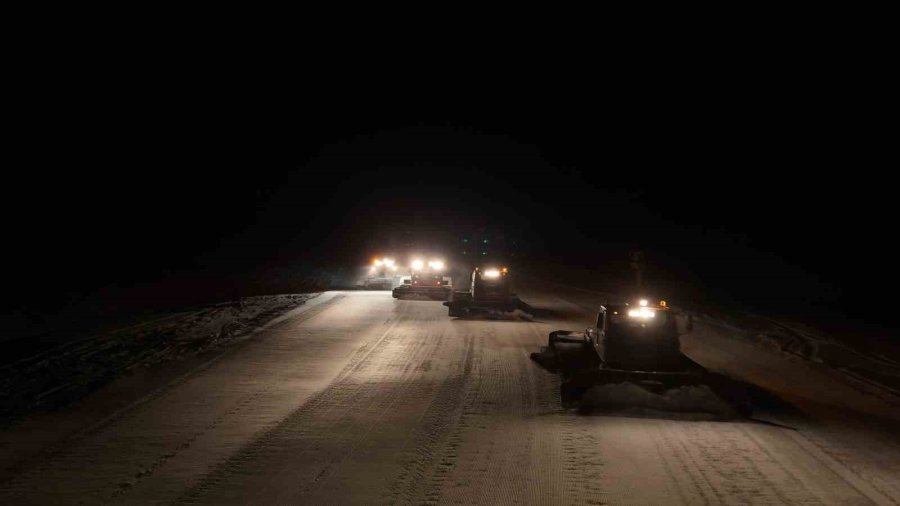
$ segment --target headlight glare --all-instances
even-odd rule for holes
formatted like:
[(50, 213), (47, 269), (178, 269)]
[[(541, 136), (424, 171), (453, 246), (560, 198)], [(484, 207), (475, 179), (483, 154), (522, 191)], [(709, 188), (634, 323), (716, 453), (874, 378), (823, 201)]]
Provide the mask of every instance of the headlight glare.
[(655, 318), (655, 313), (656, 312), (644, 307), (639, 308), (641, 309), (630, 309), (628, 312), (628, 316), (634, 318), (640, 318), (644, 319)]

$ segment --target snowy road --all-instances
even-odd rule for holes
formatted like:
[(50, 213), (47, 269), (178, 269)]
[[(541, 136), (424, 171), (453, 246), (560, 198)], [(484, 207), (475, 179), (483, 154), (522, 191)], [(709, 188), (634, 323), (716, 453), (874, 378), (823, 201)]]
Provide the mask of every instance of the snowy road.
[(746, 362), (747, 376), (780, 374), (789, 368), (802, 388), (817, 382), (837, 400), (819, 405), (800, 394), (790, 401), (798, 408), (772, 414), (779, 425), (745, 421), (721, 422), (587, 415), (560, 410), (558, 378), (533, 364), (528, 355), (546, 343), (548, 332), (561, 328), (580, 329), (591, 323), (590, 304), (561, 297), (523, 293), (523, 298), (546, 311), (535, 322), (451, 320), (440, 302), (396, 301), (386, 292), (329, 292), (291, 313), (290, 317), (201, 365), (146, 398), (42, 452), (28, 445), (29, 423), (2, 434), (4, 448), (22, 452), (22, 459), (6, 458), (0, 497), (1, 504), (248, 504), (900, 504), (900, 416), (895, 408), (867, 400), (895, 422), (854, 415), (839, 407), (842, 386), (774, 358), (770, 360), (750, 346), (696, 337), (684, 343), (702, 362)]

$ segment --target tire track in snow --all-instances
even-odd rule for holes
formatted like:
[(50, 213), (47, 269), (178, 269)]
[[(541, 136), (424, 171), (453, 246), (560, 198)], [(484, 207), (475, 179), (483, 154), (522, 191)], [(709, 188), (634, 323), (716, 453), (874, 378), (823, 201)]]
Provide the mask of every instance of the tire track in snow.
[(851, 467), (844, 464), (827, 450), (819, 445), (815, 440), (801, 433), (792, 433), (788, 435), (793, 441), (813, 458), (819, 462), (861, 495), (869, 500), (872, 504), (883, 505), (896, 505), (900, 503), (891, 492), (880, 486), (877, 480), (867, 479)]
[[(51, 461), (76, 450), (83, 441), (123, 423), (146, 416), (146, 410), (151, 402), (162, 398), (173, 390), (186, 383), (199, 374), (209, 369), (224, 358), (250, 344), (265, 338), (266, 334), (251, 334), (231, 342), (229, 347), (223, 348), (212, 357), (145, 396), (109, 415), (101, 420), (62, 439), (10, 467), (15, 472), (7, 481), (0, 484), (0, 490), (14, 487), (16, 482), (39, 473), (39, 468), (47, 467)], [(275, 330), (288, 324), (297, 325), (314, 317), (335, 305), (347, 296), (339, 294), (326, 301), (311, 307), (297, 315), (292, 317), (280, 317), (261, 327), (267, 330)], [(157, 461), (173, 453), (169, 451), (161, 454)], [(136, 470), (135, 475), (140, 475), (141, 470)], [(188, 439), (196, 439), (198, 435)], [(254, 397), (263, 392), (257, 392)]]
[(819, 504), (819, 499), (791, 474), (785, 472), (755, 440), (748, 437), (739, 424), (708, 422), (668, 423), (662, 437), (671, 438), (678, 442), (682, 455), (692, 463), (695, 471), (703, 477), (716, 496), (715, 504), (742, 504), (753, 503), (776, 504)]
[[(218, 502), (217, 497), (227, 501), (246, 500), (250, 488), (257, 487), (267, 497), (278, 502), (303, 499), (308, 501), (337, 474), (358, 448), (368, 444), (367, 437), (374, 430), (382, 431), (388, 423), (383, 421), (402, 411), (396, 403), (428, 405), (440, 383), (415, 380), (432, 367), (421, 364), (430, 364), (447, 339), (423, 339), (416, 333), (400, 332), (391, 327), (372, 344), (360, 349), (337, 380), (285, 419), (280, 424), (220, 465), (178, 502)], [(300, 453), (307, 457), (304, 462), (298, 462)], [(252, 500), (261, 500), (258, 495)]]
[(561, 415), (559, 422), (564, 460), (561, 469), (564, 474), (563, 478), (564, 488), (566, 494), (567, 504), (586, 504), (593, 505), (606, 504), (605, 498), (605, 491), (601, 484), (604, 462), (597, 436), (592, 429), (592, 420), (570, 412), (566, 412)]
[(162, 455), (155, 461), (150, 464), (144, 469), (135, 474), (134, 479), (124, 482), (119, 483), (118, 488), (111, 495), (111, 499), (120, 497), (125, 494), (130, 490), (139, 482), (144, 479), (149, 477), (169, 461), (180, 453), (186, 450), (196, 441), (206, 434), (222, 424), (225, 420), (246, 410), (252, 406), (253, 402), (268, 392), (268, 387), (256, 391), (248, 395), (238, 402), (236, 406), (225, 413), (217, 417), (210, 423), (191, 435), (175, 448), (168, 452)]
[[(684, 453), (683, 447), (678, 445), (674, 438), (667, 437), (662, 428), (659, 424), (653, 424), (654, 431), (647, 436), (653, 438), (656, 451), (668, 477), (675, 485), (683, 504), (696, 503), (698, 498), (704, 504), (722, 503), (722, 498), (690, 457)], [(687, 490), (684, 481), (685, 476), (691, 486), (691, 490)]]
[[(161, 401), (197, 376), (209, 370), (222, 360), (252, 343), (258, 343), (272, 334), (247, 335), (187, 372), (149, 394), (87, 428), (44, 450), (21, 465), (23, 469), (0, 485), (0, 499), (6, 498), (15, 503), (29, 497), (53, 492), (34, 483), (52, 481), (61, 487), (63, 483), (77, 483), (83, 497), (94, 497), (99, 501), (121, 498), (139, 482), (149, 477), (207, 433), (214, 430), (231, 417), (247, 411), (253, 403), (267, 394), (272, 385), (265, 385), (235, 399), (223, 413), (193, 431), (186, 427), (184, 434), (154, 455), (138, 456), (138, 452), (110, 454), (111, 444), (124, 436), (137, 438), (139, 433), (149, 438), (142, 450), (162, 443), (157, 437), (171, 438), (172, 433), (155, 434), (144, 429), (146, 420), (155, 418), (156, 401)], [(265, 326), (266, 330), (276, 331), (282, 326), (300, 324), (320, 314), (347, 296), (339, 294), (292, 317), (277, 318)], [(113, 472), (103, 471), (106, 483), (101, 483), (92, 476), (90, 486), (80, 477), (99, 455), (107, 456), (100, 462)]]
[(399, 475), (387, 488), (388, 492), (385, 498), (386, 504), (414, 504), (418, 498), (435, 492), (427, 487), (439, 465), (445, 468), (450, 459), (455, 458), (454, 451), (458, 444), (450, 435), (462, 416), (463, 399), (467, 396), (474, 362), (475, 352), (474, 338), (465, 337), (465, 359), (459, 371), (444, 382), (424, 413), (413, 437), (413, 448), (407, 451), (411, 456)]
[[(587, 483), (589, 493), (573, 491), (577, 484), (584, 484), (582, 469), (572, 464), (580, 457), (584, 457), (582, 463), (598, 457), (594, 450), (576, 455), (565, 452), (566, 438), (574, 440), (583, 436), (579, 430), (567, 432), (558, 425), (559, 421), (570, 417), (559, 410), (558, 379), (533, 365), (522, 345), (522, 340), (537, 331), (537, 324), (510, 324), (506, 322), (481, 323), (488, 328), (478, 334), (484, 341), (483, 356), (479, 370), (473, 374), (472, 389), (466, 400), (462, 419), (455, 429), (453, 439), (461, 441), (453, 465), (449, 466), (440, 484), (440, 492), (423, 499), (442, 504), (523, 504), (572, 502), (599, 503), (601, 496), (597, 483)], [(575, 442), (568, 448), (574, 451), (579, 444)]]

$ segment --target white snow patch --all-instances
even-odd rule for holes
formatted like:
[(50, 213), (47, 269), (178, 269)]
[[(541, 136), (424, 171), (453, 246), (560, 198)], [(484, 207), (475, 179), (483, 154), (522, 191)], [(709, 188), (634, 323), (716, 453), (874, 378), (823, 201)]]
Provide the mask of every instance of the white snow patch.
[(443, 300), (442, 296), (436, 295), (432, 296), (428, 294), (424, 293), (419, 293), (412, 292), (401, 294), (399, 297), (400, 300), (420, 301), (436, 301)]
[(580, 403), (581, 407), (612, 414), (627, 416), (679, 416), (692, 419), (730, 419), (738, 417), (736, 410), (724, 401), (705, 385), (685, 386), (667, 390), (660, 393), (655, 393), (632, 383), (625, 382), (616, 384), (609, 384), (593, 387), (586, 392)]
[(511, 311), (488, 310), (482, 309), (478, 309), (460, 319), (487, 320), (520, 321), (533, 321), (533, 315), (519, 309)]
[(314, 295), (308, 294), (290, 294), (282, 295), (247, 297), (237, 301), (219, 304), (192, 314), (178, 322), (174, 329), (177, 342), (202, 342), (204, 348), (245, 333), (286, 311), (304, 303)]
[(512, 317), (518, 319), (526, 321), (533, 321), (533, 315), (519, 309), (515, 309), (511, 314)]

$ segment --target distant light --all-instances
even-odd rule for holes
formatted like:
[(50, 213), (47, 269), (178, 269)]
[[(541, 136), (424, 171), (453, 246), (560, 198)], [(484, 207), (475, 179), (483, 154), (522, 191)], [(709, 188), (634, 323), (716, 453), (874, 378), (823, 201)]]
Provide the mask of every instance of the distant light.
[(501, 270), (504, 274), (508, 272), (508, 269), (505, 267), (504, 266)]
[(655, 318), (655, 312), (647, 308), (643, 307), (639, 309), (633, 309), (628, 311), (628, 316), (638, 318)]
[(648, 305), (648, 301), (645, 299), (641, 299), (639, 302), (640, 306), (645, 307)]
[(379, 267), (383, 265), (384, 264), (381, 259), (377, 259), (374, 261), (374, 265)]
[(486, 240), (485, 238), (483, 241), (484, 244), (487, 244), (488, 242), (487, 238)]
[(468, 243), (468, 239), (463, 239), (463, 241), (464, 243)]
[(484, 277), (493, 278), (498, 278), (500, 275), (500, 271), (496, 269), (491, 269), (484, 271)]
[(484, 256), (488, 255), (487, 254), (486, 250), (485, 252), (482, 252), (483, 257)]

